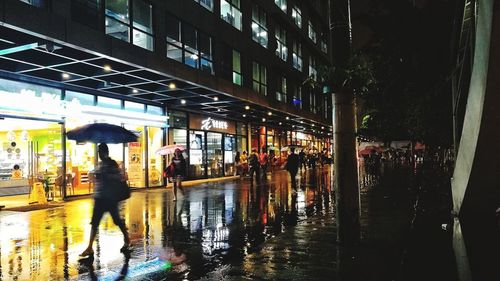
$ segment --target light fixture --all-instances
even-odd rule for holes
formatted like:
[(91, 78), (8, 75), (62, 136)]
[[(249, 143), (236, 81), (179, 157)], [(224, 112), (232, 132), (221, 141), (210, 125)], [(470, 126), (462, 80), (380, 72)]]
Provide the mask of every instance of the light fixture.
[(305, 122), (301, 120), (300, 123), (303, 124)]
[(262, 122), (265, 122), (266, 120), (266, 118), (262, 118)]
[(268, 114), (270, 117), (272, 114), (272, 112), (269, 111)]
[(247, 110), (251, 109), (250, 108), (250, 106), (246, 105), (245, 108)]
[(62, 73), (62, 78), (65, 79), (69, 79), (70, 78), (70, 74), (66, 73)]
[(133, 93), (135, 94), (139, 92), (137, 89), (133, 89)]
[(287, 116), (286, 119), (287, 120), (291, 119)]
[(168, 86), (169, 88), (170, 89), (176, 89), (176, 84), (172, 82), (171, 83), (170, 82)]
[(282, 125), (282, 122), (279, 122), (279, 125)]
[(296, 125), (292, 125), (293, 129), (295, 126)]
[(244, 117), (246, 117), (246, 114), (241, 115)]
[(109, 72), (112, 70), (111, 66), (107, 64), (103, 66), (104, 71)]
[(315, 124), (311, 124), (313, 128), (315, 125)]
[(216, 110), (219, 112), (222, 110), (219, 108)]
[(216, 95), (213, 99), (214, 101), (218, 101), (219, 99)]
[(182, 99), (181, 102), (181, 104), (186, 104), (186, 100)]
[(321, 129), (324, 129), (324, 126), (322, 126)]

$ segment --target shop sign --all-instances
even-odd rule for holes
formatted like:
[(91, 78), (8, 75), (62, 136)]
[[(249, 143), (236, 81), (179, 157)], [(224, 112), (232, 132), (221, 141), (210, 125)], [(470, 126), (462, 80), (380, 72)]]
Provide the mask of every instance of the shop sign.
[(189, 121), (190, 129), (199, 130), (212, 131), (225, 133), (236, 134), (236, 129), (235, 122), (220, 119), (211, 117), (202, 116), (200, 115), (190, 114)]
[(205, 130), (209, 130), (213, 128), (216, 129), (228, 130), (228, 123), (225, 121), (224, 121), (213, 119), (210, 117), (208, 117), (208, 118), (201, 121), (201, 125), (200, 129)]

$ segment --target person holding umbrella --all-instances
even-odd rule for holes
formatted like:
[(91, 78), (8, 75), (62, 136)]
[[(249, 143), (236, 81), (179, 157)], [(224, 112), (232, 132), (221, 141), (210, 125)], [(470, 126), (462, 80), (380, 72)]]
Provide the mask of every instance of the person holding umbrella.
[(95, 171), (94, 202), (91, 224), (91, 229), (88, 246), (79, 256), (83, 258), (93, 258), (94, 251), (92, 247), (97, 233), (100, 222), (105, 212), (109, 212), (114, 222), (120, 229), (124, 238), (124, 244), (119, 251), (126, 253), (130, 250), (130, 238), (124, 221), (120, 216), (118, 208), (119, 202), (130, 198), (130, 189), (127, 185), (125, 175), (115, 160), (111, 159), (109, 155), (109, 149), (106, 143), (119, 143), (136, 142), (138, 137), (136, 134), (120, 126), (106, 123), (92, 123), (74, 129), (67, 132), (67, 138), (79, 142), (85, 142), (100, 143), (98, 146), (98, 155), (101, 160), (98, 165)]
[(172, 178), (173, 182), (174, 196), (173, 201), (177, 201), (177, 189), (178, 187), (183, 195), (184, 195), (184, 191), (182, 188), (182, 181), (185, 176), (186, 170), (186, 162), (182, 154), (181, 150), (177, 148), (174, 153), (174, 157), (173, 157), (170, 165), (173, 166), (173, 176)]
[(105, 212), (109, 212), (114, 222), (120, 229), (124, 237), (124, 244), (120, 250), (122, 252), (128, 251), (130, 247), (130, 240), (124, 220), (120, 216), (118, 208), (118, 195), (114, 186), (125, 180), (125, 177), (118, 165), (117, 162), (109, 157), (109, 151), (108, 146), (104, 143), (98, 144), (98, 155), (101, 160), (95, 172), (94, 205), (91, 223), (91, 229), (89, 241), (87, 248), (79, 255), (82, 257), (91, 257), (94, 253), (92, 246), (96, 236), (100, 222)]

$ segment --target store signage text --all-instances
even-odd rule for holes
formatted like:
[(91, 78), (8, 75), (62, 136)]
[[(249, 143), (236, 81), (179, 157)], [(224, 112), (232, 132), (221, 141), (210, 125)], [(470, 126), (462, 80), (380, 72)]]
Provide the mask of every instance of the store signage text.
[(201, 121), (201, 129), (204, 130), (209, 130), (213, 128), (216, 129), (228, 130), (228, 122), (219, 120), (212, 119), (211, 117), (208, 118)]

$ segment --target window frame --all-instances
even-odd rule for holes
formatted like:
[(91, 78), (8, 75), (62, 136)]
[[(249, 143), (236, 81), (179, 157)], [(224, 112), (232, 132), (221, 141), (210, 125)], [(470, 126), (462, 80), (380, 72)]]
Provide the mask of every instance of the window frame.
[(295, 24), (300, 30), (302, 27), (302, 21), (301, 10), (298, 6), (294, 5), (292, 8), (292, 17)]
[[(193, 0), (197, 3), (204, 8), (211, 12), (214, 12), (214, 0)], [(206, 5), (205, 1), (209, 1), (211, 2), (211, 6)]]
[(287, 13), (287, 9), (288, 5), (287, 4), (287, 0), (274, 0), (274, 2), (278, 8), (286, 14)]
[[(241, 5), (240, 0), (220, 0), (219, 5), (220, 3), (220, 17), (221, 19), (235, 28), (240, 31), (242, 31), (242, 21), (243, 15), (241, 9)], [(232, 18), (232, 22), (228, 21), (224, 16), (222, 13), (222, 1), (226, 2), (230, 7), (230, 11)], [(236, 26), (235, 22), (235, 18), (233, 15), (233, 9), (239, 12), (239, 26)], [(232, 2), (237, 2), (238, 6), (234, 3)]]
[[(242, 86), (243, 84), (243, 77), (241, 71), (241, 53), (238, 51), (234, 49), (232, 49), (232, 55), (231, 59), (232, 63), (232, 80), (233, 84), (239, 85)], [(234, 58), (236, 53), (239, 59), (239, 73), (235, 68), (235, 62)], [(236, 83), (235, 77), (239, 77), (240, 81), (240, 83)]]
[[(275, 53), (279, 58), (286, 62), (288, 59), (288, 47), (286, 44), (286, 40), (287, 34), (286, 29), (277, 24), (275, 27), (275, 39), (277, 44), (276, 48)], [(284, 46), (285, 50), (282, 50)]]
[(278, 82), (276, 94), (276, 100), (280, 102), (287, 103), (287, 80), (286, 76), (281, 76)]
[(311, 39), (316, 45), (317, 43), (317, 33), (315, 29), (314, 30), (314, 26), (311, 21), (308, 21), (308, 35), (309, 39)]
[[(267, 24), (267, 13), (258, 5), (254, 3), (252, 6), (252, 19), (251, 23), (252, 35), (252, 40), (258, 43), (263, 47), (267, 49), (269, 44), (268, 45), (269, 39), (269, 34)], [(265, 36), (260, 35), (265, 31)], [(255, 29), (258, 32), (254, 32)]]
[(302, 49), (302, 46), (299, 40), (294, 40), (292, 50), (292, 63), (293, 67), (299, 71), (303, 71)]
[[(109, 15), (106, 5), (109, 1), (114, 1), (112, 0), (104, 0), (102, 3), (104, 11), (103, 10), (104, 30), (105, 34), (122, 41), (124, 41), (138, 47), (154, 52), (155, 48), (155, 43), (154, 12), (154, 6), (151, 2), (144, 0), (127, 0), (128, 10), (127, 21), (123, 20), (116, 16), (110, 14), (114, 12), (110, 10)], [(151, 32), (144, 29), (137, 27), (134, 21), (135, 18), (134, 13), (135, 6), (134, 1), (141, 1), (147, 5), (149, 5), (150, 11)], [(109, 20), (114, 21), (126, 26), (128, 31), (127, 40), (123, 40), (116, 36), (111, 35), (112, 33), (107, 33), (107, 26), (106, 22)], [(151, 39), (151, 49), (142, 46), (135, 43), (134, 36), (134, 31), (138, 32), (145, 35), (146, 37)]]
[[(263, 65), (253, 60), (252, 65), (252, 89), (257, 92), (264, 95), (265, 96), (267, 96), (267, 68)], [(257, 73), (258, 79), (256, 81), (254, 75), (256, 72), (257, 69), (258, 75)], [(258, 89), (255, 89), (257, 85)]]

